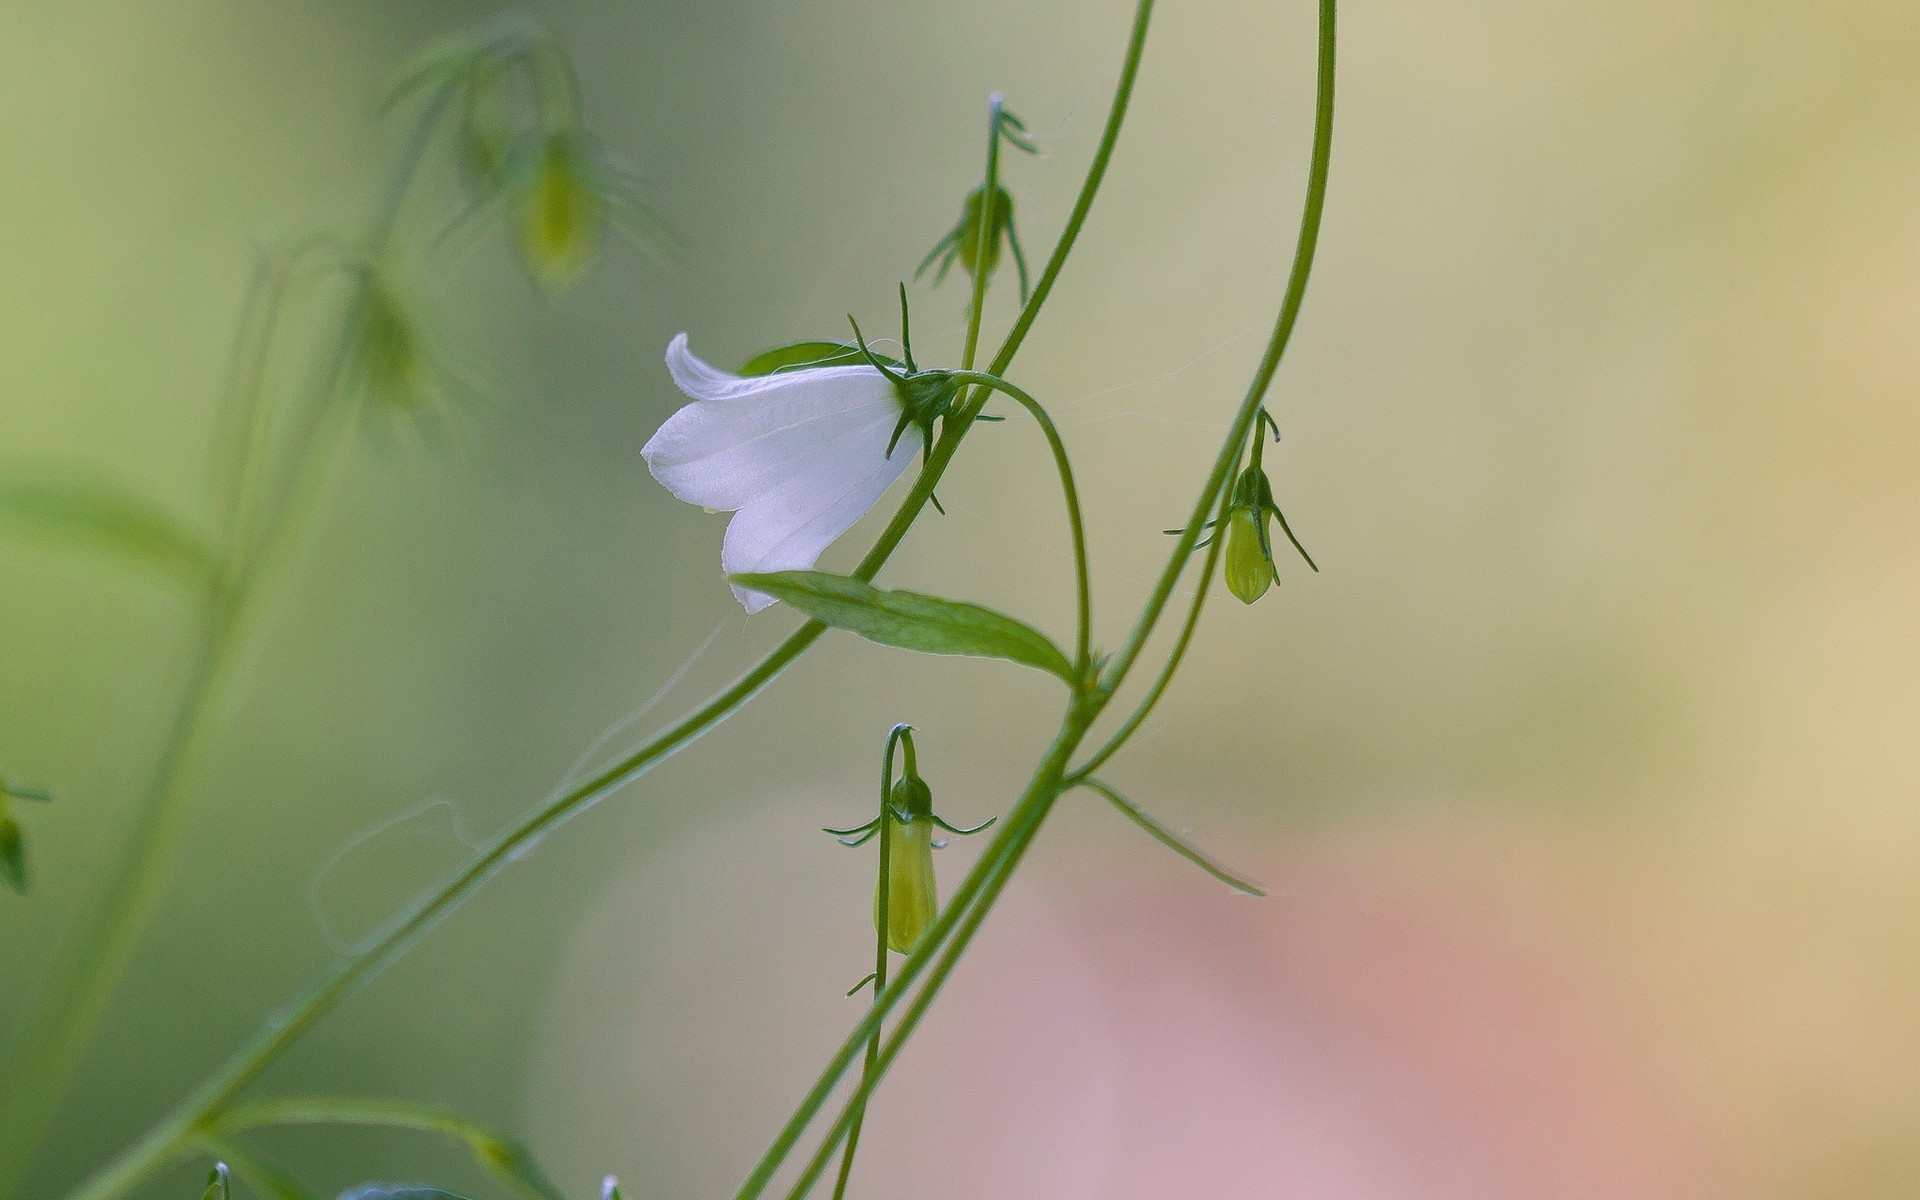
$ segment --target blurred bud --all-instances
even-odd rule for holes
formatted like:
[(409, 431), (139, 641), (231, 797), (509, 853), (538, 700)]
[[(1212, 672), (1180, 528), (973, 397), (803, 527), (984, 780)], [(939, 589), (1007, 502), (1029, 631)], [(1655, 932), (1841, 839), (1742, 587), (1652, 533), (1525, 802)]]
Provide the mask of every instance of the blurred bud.
[(1265, 534), (1266, 513), (1256, 507), (1235, 506), (1227, 516), (1224, 577), (1229, 591), (1244, 604), (1252, 604), (1262, 597), (1275, 580), (1276, 573)]
[(447, 381), (439, 365), (437, 347), (428, 333), (421, 306), (384, 267), (365, 267), (365, 282), (352, 316), (349, 369), (352, 389), (369, 410), (388, 417), (418, 417), (437, 414), (445, 409)]
[[(892, 951), (909, 954), (936, 916), (937, 896), (932, 858), (933, 840), (932, 798), (929, 786), (916, 776), (906, 776), (895, 782), (889, 802), (890, 818), (882, 821), (883, 835), (888, 840), (888, 871), (885, 883), (887, 944)], [(875, 904), (876, 930), (880, 930), (880, 895), (877, 890)]]
[(0, 808), (0, 875), (17, 893), (24, 894), (28, 891), (28, 880), (23, 833), (18, 821), (5, 808)]
[(591, 266), (598, 252), (610, 183), (598, 147), (583, 130), (567, 129), (545, 134), (534, 150), (534, 159), (524, 186), (519, 220), (522, 257), (537, 283), (550, 293), (571, 289)]
[(203, 1200), (229, 1200), (231, 1189), (229, 1170), (225, 1162), (217, 1162), (209, 1175), (203, 1194)]
[(920, 264), (916, 271), (916, 279), (937, 262), (935, 286), (944, 280), (955, 261), (973, 278), (990, 277), (999, 263), (1003, 241), (1016, 260), (1023, 301), (1028, 289), (1027, 268), (1013, 225), (1013, 199), (1004, 187), (996, 185), (990, 203), (984, 185), (970, 192), (964, 202), (960, 221)]

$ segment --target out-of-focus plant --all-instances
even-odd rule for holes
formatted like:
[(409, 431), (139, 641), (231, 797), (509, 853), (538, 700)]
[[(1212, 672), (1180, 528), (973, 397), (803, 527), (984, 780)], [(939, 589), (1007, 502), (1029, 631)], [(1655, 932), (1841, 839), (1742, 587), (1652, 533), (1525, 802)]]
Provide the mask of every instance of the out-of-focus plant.
[[(1067, 448), (1045, 405), (1006, 376), (1081, 233), (1114, 151), (1141, 64), (1154, 0), (1137, 0), (1127, 51), (1101, 138), (1063, 230), (1030, 292), (1000, 171), (1001, 146), (1034, 147), (996, 95), (990, 99), (985, 177), (963, 202), (961, 223), (924, 264), (961, 262), (973, 285), (959, 366), (921, 368), (911, 350), (902, 288), (902, 359), (875, 355), (854, 324), (852, 342), (811, 341), (773, 348), (731, 373), (695, 358), (681, 334), (668, 348), (669, 371), (691, 402), (665, 422), (643, 453), (657, 478), (685, 501), (733, 512), (721, 554), (724, 580), (749, 612), (783, 602), (807, 622), (736, 681), (637, 749), (542, 805), (478, 852), (450, 881), (400, 914), (372, 944), (353, 953), (73, 1194), (70, 1200), (114, 1200), (172, 1158), (200, 1147), (266, 1196), (301, 1197), (300, 1186), (235, 1140), (251, 1127), (293, 1123), (372, 1123), (440, 1133), (464, 1141), (482, 1165), (521, 1196), (559, 1200), (559, 1193), (518, 1145), (446, 1111), (381, 1099), (293, 1098), (240, 1102), (259, 1074), (365, 978), (413, 947), (439, 920), (543, 834), (725, 721), (833, 627), (895, 649), (1002, 659), (1049, 675), (1065, 693), (1059, 726), (1024, 790), (1000, 818), (959, 830), (937, 815), (906, 725), (888, 735), (875, 820), (833, 833), (851, 845), (878, 840), (874, 961), (872, 1001), (737, 1192), (736, 1200), (761, 1197), (862, 1055), (860, 1077), (790, 1185), (789, 1200), (808, 1194), (838, 1154), (837, 1197), (848, 1189), (860, 1127), (876, 1087), (907, 1044), (1060, 798), (1079, 788), (1101, 796), (1153, 838), (1229, 886), (1259, 896), (1258, 888), (1167, 829), (1098, 774), (1135, 736), (1169, 686), (1188, 649), (1224, 551), (1228, 589), (1251, 604), (1275, 579), (1268, 519), (1280, 518), (1263, 465), (1267, 394), (1295, 327), (1311, 272), (1328, 181), (1332, 132), (1335, 0), (1320, 0), (1313, 140), (1295, 255), (1271, 336), (1151, 592), (1112, 653), (1095, 648), (1091, 578), (1080, 498)], [(401, 94), (427, 96), (423, 131), (440, 111), (454, 111), (471, 208), (454, 225), (517, 205), (522, 255), (535, 279), (550, 288), (575, 279), (621, 194), (598, 175), (577, 126), (578, 91), (551, 43), (516, 24), (434, 50), (403, 82)], [(1076, 624), (1071, 650), (1022, 620), (969, 602), (871, 584), (923, 510), (976, 420), (999, 397), (1033, 419), (1054, 461), (1072, 545)], [(385, 292), (384, 256), (346, 257), (361, 266), (337, 375), (383, 405), (413, 408), (438, 374), (402, 291)], [(1151, 682), (1104, 741), (1088, 743), (1137, 667), (1197, 553), (1206, 550), (1180, 631)], [(921, 469), (883, 533), (848, 576), (813, 570), (818, 554), (872, 506), (917, 457)], [(976, 368), (986, 296), (1003, 237), (1020, 268), (1023, 307), (987, 367)], [(970, 835), (996, 825), (984, 851), (941, 909), (933, 877), (934, 828)], [(369, 1184), (341, 1200), (443, 1200), (435, 1189)], [(240, 524), (269, 545), (286, 523), (284, 498)], [(221, 597), (234, 588), (230, 554), (205, 556)], [(142, 556), (176, 566), (203, 558), (186, 546)], [(239, 486), (240, 512), (252, 513), (257, 485)], [(602, 1200), (619, 1200), (618, 1184), (605, 1180)], [(133, 929), (148, 894), (135, 894)]]
[[(450, 155), (471, 200), (517, 196), (542, 236), (518, 244), (532, 276), (549, 292), (571, 286), (598, 255), (606, 209), (628, 193), (579, 119), (579, 89), (562, 47), (532, 23), (512, 18), (475, 37), (435, 47), (401, 77), (393, 102), (414, 107), (410, 133), (373, 215), (358, 229), (305, 234), (262, 256), (243, 302), (214, 435), (213, 518), (204, 525), (91, 472), (37, 463), (0, 466), (0, 528), (94, 551), (151, 570), (193, 599), (192, 663), (159, 759), (92, 910), (82, 913), (75, 948), (39, 986), (38, 1000), (0, 1069), (0, 1194), (10, 1196), (176, 864), (201, 754), (243, 643), (258, 620), (276, 565), (301, 534), (344, 430), (444, 427), (473, 391), (466, 364), (448, 348), (427, 280), (438, 234), (461, 215), (416, 212), (423, 170)], [(11, 801), (46, 798), (27, 789), (0, 789), (0, 875), (18, 892), (28, 887), (26, 840)], [(539, 1178), (515, 1167), (525, 1155), (494, 1139), (496, 1170), (519, 1179)], [(293, 344), (315, 346), (313, 363), (284, 363)], [(255, 1160), (236, 1146), (227, 1158), (244, 1179)], [(564, 212), (555, 215), (551, 196), (570, 188)], [(302, 388), (279, 388), (281, 379), (318, 380)], [(208, 1137), (230, 1125), (208, 1122), (197, 1132)], [(531, 109), (512, 90), (531, 87)], [(555, 1200), (557, 1193), (544, 1184), (531, 1192)], [(545, 151), (564, 142), (564, 161)], [(226, 1166), (215, 1181), (225, 1196)]]

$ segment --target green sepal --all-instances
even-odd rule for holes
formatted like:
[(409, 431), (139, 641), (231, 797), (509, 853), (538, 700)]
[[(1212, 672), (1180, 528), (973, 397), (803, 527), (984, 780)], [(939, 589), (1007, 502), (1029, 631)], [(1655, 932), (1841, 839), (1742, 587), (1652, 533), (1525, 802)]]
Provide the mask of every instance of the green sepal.
[[(770, 349), (756, 355), (743, 364), (738, 373), (746, 377), (764, 376), (791, 370), (827, 367), (868, 365), (868, 357), (858, 346), (826, 341), (805, 341)], [(906, 370), (905, 364), (895, 359), (874, 353), (873, 358), (896, 369)]]
[(1072, 683), (1075, 671), (1064, 653), (1043, 634), (1015, 618), (978, 605), (901, 590), (881, 590), (854, 578), (815, 571), (789, 571), (766, 574), (750, 573), (730, 576), (730, 582), (744, 589), (764, 593), (828, 625), (846, 630), (876, 643), (926, 653), (1003, 659), (1039, 669)]
[(49, 540), (82, 545), (112, 556), (137, 561), (201, 582), (212, 576), (218, 557), (197, 531), (159, 504), (112, 480), (68, 470), (17, 472), (0, 484), (0, 523)]

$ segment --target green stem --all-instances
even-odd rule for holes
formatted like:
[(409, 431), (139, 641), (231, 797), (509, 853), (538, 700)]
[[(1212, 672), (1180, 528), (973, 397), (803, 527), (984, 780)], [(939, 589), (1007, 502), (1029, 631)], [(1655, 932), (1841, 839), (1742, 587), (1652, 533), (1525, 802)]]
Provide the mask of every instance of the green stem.
[(1089, 563), (1081, 505), (1069, 457), (1056, 425), (1044, 408), (1030, 394), (1000, 377), (972, 371), (951, 372), (955, 379), (1005, 394), (1023, 406), (1033, 417), (1045, 436), (1059, 475), (1070, 531), (1075, 567), (1077, 613), (1076, 667), (1084, 674), (1091, 656), (1091, 608)]
[(962, 358), (962, 368), (971, 370), (975, 362), (988, 282), (988, 272), (985, 267), (993, 233), (991, 215), (998, 182), (998, 167), (1001, 141), (1000, 130), (1003, 102), (999, 92), (994, 92), (989, 99), (990, 119), (983, 199), (976, 237), (976, 253), (967, 329)]
[(1103, 683), (1116, 690), (1137, 659), (1165, 607), (1200, 534), (1205, 514), (1228, 480), (1258, 416), (1260, 407), (1297, 323), (1317, 247), (1329, 175), (1334, 94), (1336, 0), (1319, 0), (1316, 104), (1308, 184), (1293, 263), (1277, 320), (1262, 358), (1189, 519), (1128, 640), (1114, 658)]
[(1306, 201), (1296, 255), (1274, 334), (1186, 527), (1153, 594), (1108, 679), (1088, 697), (1080, 695), (1014, 812), (961, 886), (948, 910), (938, 919), (892, 989), (847, 1038), (738, 1193), (735, 1200), (755, 1200), (831, 1092), (860, 1043), (872, 1035), (895, 1002), (910, 988), (935, 949), (941, 946), (939, 965), (885, 1044), (871, 1077), (862, 1081), (791, 1195), (800, 1197), (823, 1168), (851, 1121), (851, 1105), (861, 1102), (886, 1071), (984, 919), (1066, 781), (1065, 762), (1141, 650), (1199, 536), (1201, 522), (1237, 462), (1249, 428), (1299, 315), (1324, 205), (1331, 143), (1336, 0), (1320, 0), (1314, 140)]
[(1182, 661), (1197, 627), (1225, 540), (1224, 534), (1231, 493), (1231, 487), (1222, 490), (1216, 513), (1215, 534), (1210, 541), (1195, 587), (1194, 595), (1180, 632), (1163, 668), (1145, 697), (1111, 738), (1085, 762), (1070, 772), (1068, 778), (1070, 784), (1083, 781), (1118, 752), (1145, 721), (1165, 692)]
[[(51, 1118), (165, 888), (191, 814), (184, 784), (209, 729), (209, 720), (249, 628), (263, 579), (299, 528), (327, 455), (316, 452), (349, 361), (352, 330), (345, 332), (313, 401), (315, 413), (295, 440), (283, 494), (264, 522), (256, 549), (243, 529), (225, 578), (207, 604), (186, 685), (120, 862), (108, 872), (109, 884), (68, 971), (59, 973), (23, 1032), (19, 1060), (8, 1067), (7, 1090), (0, 1104), (0, 1197), (11, 1196)], [(396, 228), (413, 178), (445, 100), (444, 95), (428, 107), (414, 128), (379, 213), (371, 243), (373, 254), (383, 253)]]
[[(891, 828), (891, 797), (893, 774), (893, 756), (896, 745), (905, 739), (909, 775), (918, 774), (909, 726), (897, 724), (890, 733), (883, 758), (878, 819), (880, 835), (878, 875), (875, 906), (876, 945), (873, 983), (875, 1004), (886, 991), (889, 960), (888, 942), (890, 889), (889, 884)], [(856, 1113), (850, 1127), (835, 1187), (834, 1200), (843, 1200), (857, 1149), (865, 1113), (864, 1103)], [(871, 1074), (879, 1048), (879, 1032), (877, 1028), (868, 1043), (863, 1077)]]
[[(410, 910), (373, 946), (344, 960), (295, 1004), (282, 1022), (259, 1033), (128, 1148), (70, 1194), (70, 1200), (103, 1200), (120, 1195), (176, 1152), (201, 1118), (220, 1109), (343, 997), (400, 955), (532, 842), (702, 735), (768, 684), (824, 632), (825, 626), (811, 620), (727, 689), (624, 760), (530, 815), (477, 855), (454, 879)], [(988, 369), (990, 374), (1003, 374), (1023, 344), (1074, 247), (1105, 176), (1132, 93), (1154, 0), (1138, 0), (1131, 37), (1107, 123), (1074, 205), (1038, 281)], [(887, 560), (924, 507), (990, 392), (977, 387), (973, 396), (942, 423), (942, 432), (906, 499), (853, 574), (870, 580)]]

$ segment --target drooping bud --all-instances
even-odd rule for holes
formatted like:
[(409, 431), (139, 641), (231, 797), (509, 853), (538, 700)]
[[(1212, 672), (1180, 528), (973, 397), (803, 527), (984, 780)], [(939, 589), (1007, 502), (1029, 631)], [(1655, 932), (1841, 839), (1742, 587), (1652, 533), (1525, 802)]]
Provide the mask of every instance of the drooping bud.
[(883, 835), (887, 840), (888, 871), (885, 881), (885, 930), (881, 930), (882, 913), (881, 894), (876, 889), (875, 908), (876, 930), (884, 932), (890, 949), (903, 955), (911, 952), (937, 914), (937, 895), (932, 857), (933, 827), (931, 791), (923, 780), (909, 775), (895, 782), (892, 792), (889, 818), (881, 821)]
[(366, 267), (366, 280), (355, 314), (351, 363), (353, 384), (370, 408), (391, 414), (417, 414), (437, 408), (443, 398), (433, 352), (416, 306), (387, 271), (378, 267)]
[(588, 134), (575, 128), (546, 133), (534, 150), (535, 156), (522, 198), (519, 220), (522, 257), (537, 283), (550, 292), (567, 291), (585, 274), (597, 255), (605, 213), (604, 192), (606, 188), (598, 153)]
[[(937, 262), (935, 285), (942, 282), (956, 260), (970, 277), (990, 276), (1000, 262), (1003, 242), (1015, 257), (1023, 300), (1028, 288), (1027, 268), (1014, 225), (1012, 197), (1004, 187), (996, 185), (991, 203), (983, 185), (972, 190), (965, 199), (960, 221), (928, 255), (916, 270), (916, 279)], [(982, 245), (983, 227), (986, 239)]]
[(1275, 571), (1264, 533), (1266, 513), (1256, 507), (1236, 506), (1230, 510), (1227, 519), (1224, 576), (1229, 591), (1244, 604), (1251, 605), (1263, 596), (1275, 580)]

